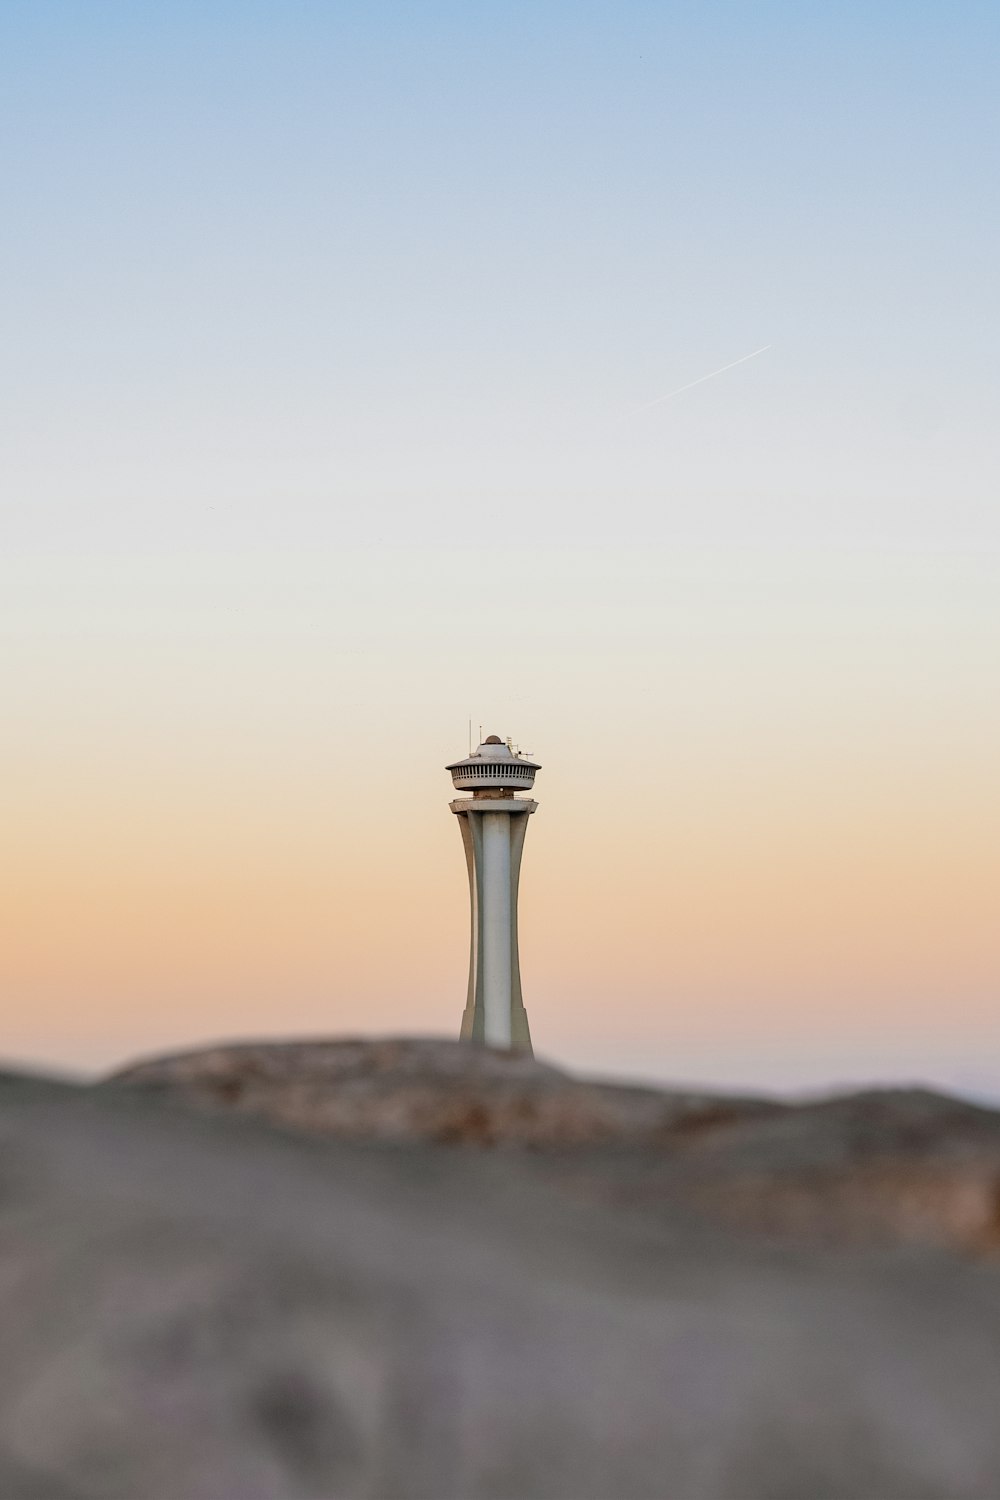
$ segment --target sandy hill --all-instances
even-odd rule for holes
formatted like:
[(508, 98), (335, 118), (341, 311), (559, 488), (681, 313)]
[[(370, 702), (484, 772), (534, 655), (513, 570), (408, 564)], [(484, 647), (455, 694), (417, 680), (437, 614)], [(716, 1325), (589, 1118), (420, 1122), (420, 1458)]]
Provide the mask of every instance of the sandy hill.
[(271, 1043), (220, 1048), (144, 1063), (90, 1089), (9, 1075), (0, 1078), (0, 1494), (7, 1500), (321, 1500), (328, 1497), (549, 1497), (696, 1500), (993, 1500), (1000, 1491), (1000, 1266), (997, 1262), (1000, 1115), (920, 1090), (869, 1093), (801, 1104), (589, 1083), (536, 1063), (445, 1041)]

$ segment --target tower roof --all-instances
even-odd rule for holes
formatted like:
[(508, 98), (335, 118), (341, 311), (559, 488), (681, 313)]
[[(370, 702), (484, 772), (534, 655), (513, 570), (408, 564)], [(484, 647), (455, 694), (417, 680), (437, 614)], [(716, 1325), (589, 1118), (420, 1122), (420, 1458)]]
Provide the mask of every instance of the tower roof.
[(511, 762), (537, 770), (541, 766), (518, 753), (513, 752), (509, 746), (497, 736), (489, 736), (471, 755), (448, 765), (446, 769), (450, 771), (466, 767), (473, 771), (487, 762)]

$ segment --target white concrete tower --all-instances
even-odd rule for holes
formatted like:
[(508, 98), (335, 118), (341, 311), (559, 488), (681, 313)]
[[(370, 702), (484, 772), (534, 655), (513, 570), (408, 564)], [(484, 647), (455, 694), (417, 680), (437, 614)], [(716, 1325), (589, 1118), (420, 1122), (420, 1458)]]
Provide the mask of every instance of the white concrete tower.
[(518, 950), (517, 903), (520, 866), (528, 816), (536, 811), (536, 802), (515, 796), (515, 791), (530, 791), (539, 766), (516, 753), (496, 735), (490, 735), (472, 755), (447, 767), (457, 790), (472, 790), (472, 796), (451, 801), (450, 808), (458, 817), (465, 849), (470, 885), (471, 917), (470, 969), (467, 1000), (460, 1037), (494, 1046), (532, 1052), (530, 1034), (522, 998)]

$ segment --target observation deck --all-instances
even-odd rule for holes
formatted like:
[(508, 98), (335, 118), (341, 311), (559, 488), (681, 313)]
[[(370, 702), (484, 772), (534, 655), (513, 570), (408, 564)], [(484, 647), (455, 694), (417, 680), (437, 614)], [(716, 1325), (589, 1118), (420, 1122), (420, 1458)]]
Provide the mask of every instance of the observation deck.
[(452, 776), (454, 787), (459, 790), (471, 790), (474, 797), (512, 797), (516, 791), (527, 791), (532, 788), (539, 765), (516, 753), (496, 735), (490, 735), (473, 754), (446, 767)]

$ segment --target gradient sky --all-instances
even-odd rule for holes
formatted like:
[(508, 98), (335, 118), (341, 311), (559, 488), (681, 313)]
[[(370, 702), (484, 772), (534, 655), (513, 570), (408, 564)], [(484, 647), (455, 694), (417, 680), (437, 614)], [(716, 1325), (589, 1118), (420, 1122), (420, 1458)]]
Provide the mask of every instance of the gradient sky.
[[(798, 1089), (856, 1080), (918, 1078), (1000, 1096), (1000, 675), (998, 9), (988, 4), (532, 4), (66, 3), (8, 0), (0, 8), (0, 830), (0, 1054), (33, 1065), (93, 1070), (142, 1052), (231, 1035), (456, 1030), (465, 998), (466, 870), (442, 765), (466, 750), (468, 721), (516, 739), (542, 762), (522, 885), (523, 988), (538, 1051), (573, 1066), (659, 1078)], [(648, 402), (764, 345), (766, 353), (647, 411)]]

